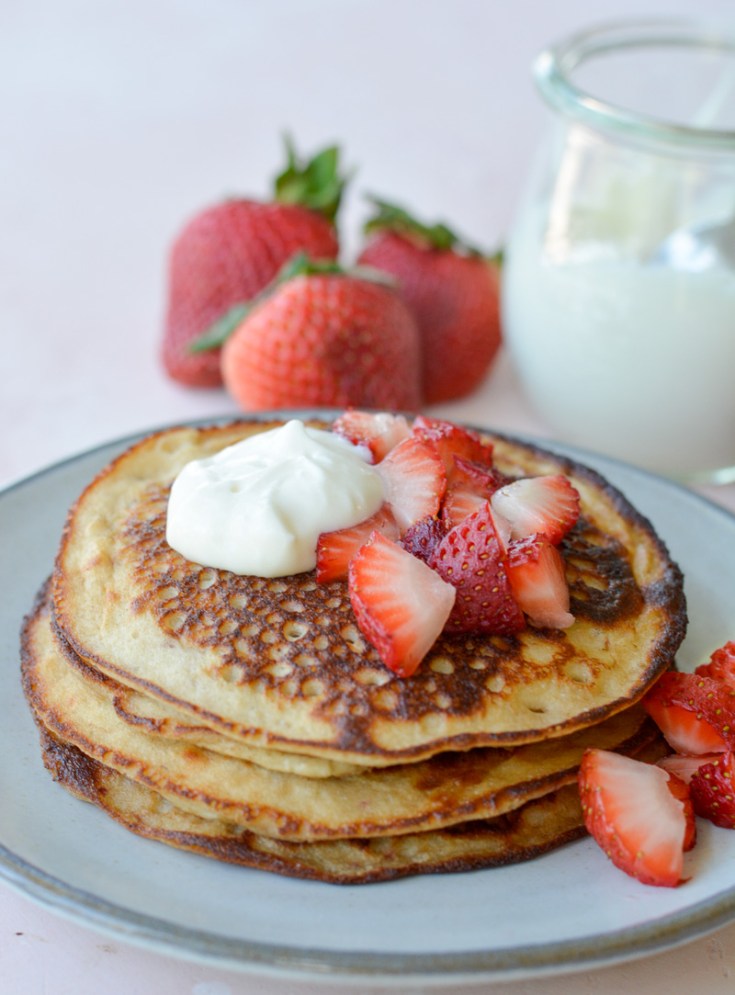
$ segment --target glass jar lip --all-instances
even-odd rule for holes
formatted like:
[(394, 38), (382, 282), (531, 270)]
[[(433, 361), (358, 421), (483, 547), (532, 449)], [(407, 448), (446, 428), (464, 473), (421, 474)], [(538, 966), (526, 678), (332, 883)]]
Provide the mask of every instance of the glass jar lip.
[(540, 52), (533, 63), (533, 74), (537, 87), (550, 105), (575, 119), (598, 129), (603, 129), (638, 140), (670, 146), (729, 151), (735, 151), (735, 130), (677, 124), (627, 109), (593, 95), (571, 82), (570, 74), (590, 57), (617, 49), (672, 46), (702, 48), (735, 54), (735, 29), (687, 20), (648, 20), (611, 22), (574, 34)]

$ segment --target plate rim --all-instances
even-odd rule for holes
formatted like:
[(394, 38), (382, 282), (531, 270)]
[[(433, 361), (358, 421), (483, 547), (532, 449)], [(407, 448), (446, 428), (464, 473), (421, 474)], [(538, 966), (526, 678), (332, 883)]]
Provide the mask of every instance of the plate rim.
[[(415, 980), (432, 986), (453, 983), (529, 979), (578, 970), (594, 969), (651, 955), (700, 938), (735, 920), (735, 886), (649, 922), (578, 938), (523, 946), (438, 953), (388, 952), (305, 947), (244, 939), (177, 924), (160, 917), (143, 914), (78, 887), (39, 868), (13, 852), (0, 840), (0, 879), (41, 906), (95, 930), (180, 959), (285, 979), (337, 981), (370, 981), (387, 987)], [(125, 434), (66, 456), (0, 488), (0, 503), (19, 489), (35, 486), (49, 476), (95, 456), (125, 448), (152, 433), (179, 426), (196, 427), (246, 420), (266, 421), (290, 417), (330, 419), (339, 410), (319, 408), (218, 415), (194, 419), (182, 419)], [(682, 484), (615, 458), (571, 445), (522, 433), (513, 433), (462, 421), (467, 427), (524, 441), (594, 466), (599, 461), (679, 492), (686, 501), (701, 505), (734, 526), (735, 513)]]

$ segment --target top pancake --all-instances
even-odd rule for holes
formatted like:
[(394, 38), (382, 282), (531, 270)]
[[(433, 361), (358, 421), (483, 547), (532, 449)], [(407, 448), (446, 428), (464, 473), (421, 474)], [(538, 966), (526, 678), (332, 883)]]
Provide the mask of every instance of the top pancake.
[(67, 519), (53, 579), (54, 614), (62, 636), (86, 662), (124, 684), (173, 703), (204, 724), (255, 745), (373, 766), (417, 760), (443, 750), (539, 741), (591, 725), (635, 702), (671, 662), (685, 632), (686, 618), (681, 575), (648, 521), (594, 471), (518, 441), (485, 434), (495, 445), (495, 464), (508, 475), (566, 473), (581, 493), (582, 518), (563, 543), (576, 621), (566, 632), (528, 628), (516, 637), (441, 636), (413, 677), (401, 679), (387, 670), (357, 628), (344, 581), (318, 586), (312, 572), (273, 580), (239, 575), (190, 563), (169, 547), (164, 536), (169, 485), (182, 466), (280, 422), (244, 421), (229, 425), (165, 430), (141, 441), (103, 470), (78, 499)]

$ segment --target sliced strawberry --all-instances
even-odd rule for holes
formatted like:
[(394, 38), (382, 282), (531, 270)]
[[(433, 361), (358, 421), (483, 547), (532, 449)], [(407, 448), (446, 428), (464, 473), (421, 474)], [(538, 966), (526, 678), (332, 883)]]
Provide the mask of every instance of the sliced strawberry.
[(448, 530), (444, 522), (440, 518), (428, 517), (418, 521), (409, 527), (402, 537), (400, 543), (407, 551), (421, 559), (426, 563), (430, 563), (435, 550), (445, 536)]
[[(507, 482), (507, 478), (497, 470), (460, 456), (455, 456), (453, 470), (449, 473), (447, 490), (443, 501), (441, 515), (451, 528), (481, 507), (483, 503), (487, 502), (498, 488)], [(507, 533), (509, 538), (509, 527)]]
[(664, 674), (642, 700), (644, 707), (659, 727), (670, 746), (679, 753), (689, 755), (724, 752), (735, 747), (735, 691), (723, 684), (705, 676), (670, 671)]
[(424, 518), (437, 515), (446, 489), (446, 474), (444, 465), (434, 445), (410, 435), (397, 445), (376, 467), (383, 481), (385, 496), (402, 533), (414, 523)]
[(693, 775), (702, 765), (710, 763), (723, 754), (712, 753), (693, 756), (674, 753), (661, 759), (657, 762), (664, 770), (675, 774), (685, 783), (689, 784)]
[(492, 466), (493, 448), (491, 443), (484, 442), (478, 433), (446, 421), (420, 415), (413, 421), (412, 432), (418, 438), (432, 441), (436, 446), (445, 464), (447, 475), (451, 476), (454, 470), (454, 457), (458, 456), (488, 466)]
[(580, 499), (578, 491), (565, 476), (558, 474), (518, 479), (498, 489), (491, 498), (493, 510), (510, 522), (512, 538), (521, 538), (534, 534), (544, 535), (551, 543), (557, 544), (577, 521), (580, 513)]
[(369, 448), (376, 463), (383, 459), (389, 451), (410, 434), (410, 428), (405, 417), (385, 412), (369, 412), (351, 408), (339, 416), (332, 425), (332, 430), (357, 445), (362, 445)]
[(729, 751), (720, 755), (708, 763), (702, 765), (693, 775), (689, 785), (693, 804), (696, 813), (723, 828), (735, 829), (735, 754)]
[(586, 828), (616, 866), (645, 884), (674, 887), (683, 881), (683, 850), (693, 844), (694, 816), (687, 786), (673, 775), (656, 766), (606, 750), (588, 748), (583, 757), (579, 773), (579, 788)]
[(321, 534), (317, 542), (316, 579), (318, 583), (326, 583), (347, 577), (349, 560), (369, 538), (373, 531), (377, 531), (391, 539), (399, 539), (399, 529), (389, 508), (384, 504), (374, 515), (355, 526)]
[(509, 478), (491, 465), (478, 462), (455, 453), (452, 467), (449, 473), (449, 478), (454, 485), (462, 486), (469, 490), (473, 489), (478, 493), (489, 497), (502, 486), (511, 482)]
[(559, 550), (546, 539), (537, 535), (511, 541), (508, 546), (508, 577), (514, 598), (534, 626), (564, 629), (573, 624), (574, 616), (569, 612), (570, 600), (569, 589), (566, 581), (564, 561)]
[(488, 498), (484, 497), (473, 490), (468, 490), (458, 486), (449, 486), (442, 504), (441, 517), (449, 529), (456, 526), (467, 517), (477, 511), (484, 505), (488, 504)]
[(502, 634), (512, 634), (525, 628), (525, 617), (513, 597), (507, 573), (507, 558), (497, 533), (490, 507), (486, 504), (450, 530), (435, 551), (430, 564), (443, 578), (457, 588), (456, 603), (447, 624), (447, 631), (459, 632), (472, 631)]
[(441, 579), (435, 571), (396, 543), (375, 532), (353, 557), (349, 565), (349, 590), (352, 607), (361, 631), (378, 652), (386, 666), (400, 676), (409, 676), (414, 672), (441, 632), (454, 604), (456, 593), (453, 587)]
[(726, 643), (711, 654), (709, 662), (696, 667), (695, 673), (721, 681), (735, 689), (735, 642), (730, 641)]
[(674, 797), (684, 804), (685, 822), (685, 831), (683, 843), (683, 849), (686, 853), (694, 847), (697, 837), (695, 817), (696, 813), (688, 782), (681, 778), (674, 771), (663, 769), (669, 774), (668, 787)]

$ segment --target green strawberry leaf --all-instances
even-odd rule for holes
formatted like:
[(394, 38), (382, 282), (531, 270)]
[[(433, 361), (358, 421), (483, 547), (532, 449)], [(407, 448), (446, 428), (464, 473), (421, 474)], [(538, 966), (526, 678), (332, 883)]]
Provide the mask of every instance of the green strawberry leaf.
[(485, 257), (486, 253), (470, 244), (444, 223), (425, 224), (419, 221), (404, 208), (370, 195), (367, 199), (373, 204), (375, 211), (365, 224), (364, 229), (366, 234), (382, 230), (389, 230), (408, 237), (429, 248), (445, 251), (452, 251), (467, 255)]
[(251, 310), (251, 303), (240, 303), (233, 306), (219, 318), (203, 333), (188, 344), (188, 351), (192, 353), (206, 352), (222, 346)]
[(277, 202), (300, 205), (323, 214), (331, 221), (335, 221), (348, 178), (340, 174), (340, 150), (338, 146), (330, 146), (322, 150), (309, 160), (301, 161), (289, 135), (284, 138), (287, 157), (286, 167), (274, 180), (274, 195)]

